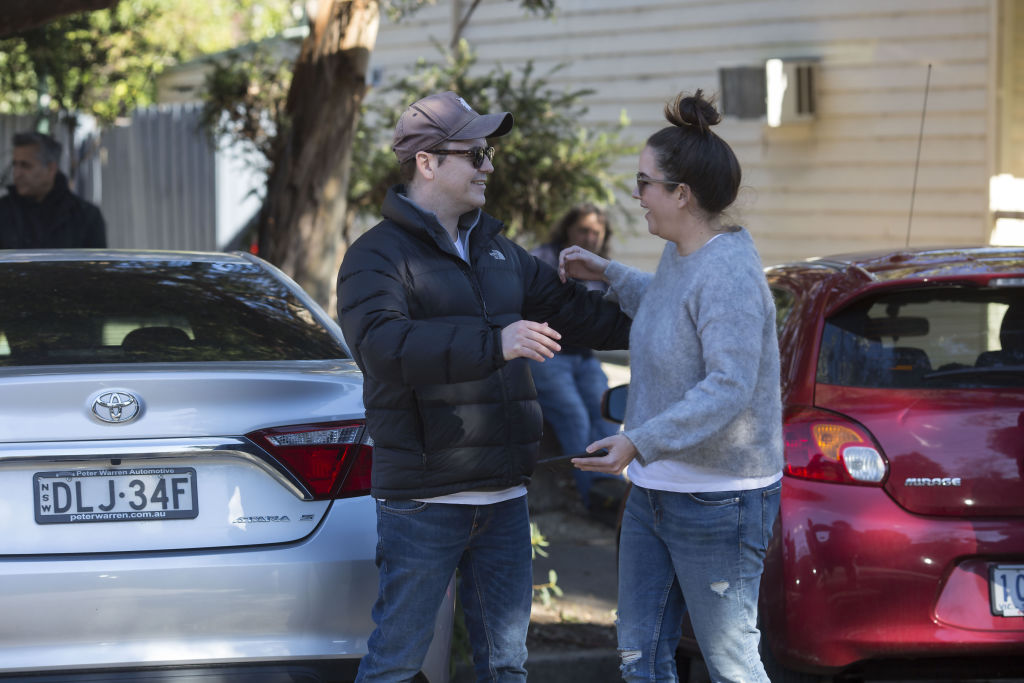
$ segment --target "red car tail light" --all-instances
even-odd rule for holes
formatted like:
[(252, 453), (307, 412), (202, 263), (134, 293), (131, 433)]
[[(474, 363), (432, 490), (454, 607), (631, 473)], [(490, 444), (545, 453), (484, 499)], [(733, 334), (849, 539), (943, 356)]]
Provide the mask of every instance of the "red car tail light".
[(265, 429), (246, 435), (272, 454), (305, 484), (316, 500), (364, 495), (369, 493), (373, 443), (362, 421), (310, 424)]
[(784, 427), (786, 474), (794, 477), (839, 483), (880, 486), (888, 472), (888, 464), (881, 451), (868, 431), (858, 424), (835, 414), (818, 410), (801, 410), (787, 417)]

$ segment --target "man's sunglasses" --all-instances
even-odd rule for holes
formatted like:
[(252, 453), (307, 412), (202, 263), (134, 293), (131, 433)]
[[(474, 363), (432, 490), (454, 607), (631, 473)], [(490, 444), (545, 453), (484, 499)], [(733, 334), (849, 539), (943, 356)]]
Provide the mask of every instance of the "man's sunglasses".
[(655, 183), (676, 186), (683, 184), (682, 182), (664, 179), (657, 179), (649, 177), (641, 173), (636, 173), (636, 185), (638, 190), (638, 194), (642, 194), (648, 185)]
[(492, 160), (495, 153), (495, 147), (477, 147), (479, 146), (464, 150), (444, 149), (436, 149), (426, 150), (426, 152), (431, 154), (464, 156), (470, 157), (473, 167), (477, 169), (481, 168), (485, 160)]

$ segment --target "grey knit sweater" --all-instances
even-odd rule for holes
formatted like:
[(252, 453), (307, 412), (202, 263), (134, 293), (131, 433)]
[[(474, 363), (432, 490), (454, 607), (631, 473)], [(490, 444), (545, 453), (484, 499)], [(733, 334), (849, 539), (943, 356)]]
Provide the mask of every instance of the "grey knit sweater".
[(661, 459), (672, 459), (731, 478), (769, 477), (781, 471), (783, 465), (779, 358), (774, 305), (752, 238), (745, 229), (721, 234), (690, 255), (680, 256), (674, 243), (667, 243), (654, 276), (612, 261), (605, 273), (612, 286), (609, 295), (617, 298), (623, 310), (634, 318), (630, 339), (631, 379), (624, 426), (626, 435), (639, 451), (637, 458), (641, 466)]

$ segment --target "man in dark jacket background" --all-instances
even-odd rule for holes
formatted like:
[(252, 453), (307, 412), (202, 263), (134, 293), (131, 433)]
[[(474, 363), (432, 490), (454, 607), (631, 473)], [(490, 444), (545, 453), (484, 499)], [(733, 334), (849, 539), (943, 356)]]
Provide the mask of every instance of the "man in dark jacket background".
[(626, 348), (630, 321), (615, 304), (577, 284), (562, 285), (555, 271), (503, 236), (501, 223), (482, 211), (494, 153), (485, 138), (505, 135), (514, 124), (511, 113), (479, 115), (456, 93), (446, 92), (423, 98), (403, 112), (392, 140), (404, 184), (391, 188), (382, 208), (383, 220), (348, 247), (338, 278), (338, 312), (344, 334), (364, 375), (364, 398), (369, 432), (374, 440), (372, 491), (377, 500), (379, 593), (372, 615), (377, 625), (359, 670), (359, 681), (411, 680), (422, 666), (445, 590), (456, 568), (460, 569), (460, 590), (478, 681), (525, 681), (526, 635), (532, 597), (532, 563), (526, 489), (539, 448), (543, 422), (527, 360), (544, 361), (560, 349), (559, 341), (596, 348)]
[(0, 199), (0, 249), (39, 248), (106, 247), (105, 223), (100, 210), (94, 205), (72, 193), (65, 175), (58, 170), (61, 148), (61, 144), (48, 135), (35, 132), (24, 132), (13, 135), (13, 185), (8, 187), (8, 193)]

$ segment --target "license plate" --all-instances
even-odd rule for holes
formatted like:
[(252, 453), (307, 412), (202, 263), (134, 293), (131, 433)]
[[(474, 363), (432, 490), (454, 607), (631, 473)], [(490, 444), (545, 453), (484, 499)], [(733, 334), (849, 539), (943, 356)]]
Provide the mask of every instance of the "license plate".
[(142, 467), (127, 469), (97, 469), (38, 472), (33, 475), (35, 511), (35, 519), (38, 524), (56, 524), (89, 522), (152, 521), (175, 519), (192, 519), (198, 517), (197, 478), (195, 469), (187, 467)]
[(997, 616), (1012, 617), (1024, 616), (1024, 565), (994, 565), (990, 571), (990, 584), (991, 606), (992, 613)]

